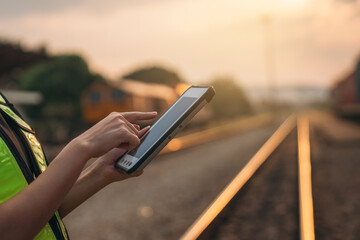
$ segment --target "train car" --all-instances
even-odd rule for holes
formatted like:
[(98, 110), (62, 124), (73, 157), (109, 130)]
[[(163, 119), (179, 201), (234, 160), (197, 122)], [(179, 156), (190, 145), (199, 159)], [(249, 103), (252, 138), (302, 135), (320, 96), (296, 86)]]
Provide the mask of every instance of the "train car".
[(160, 116), (179, 96), (175, 89), (162, 84), (151, 84), (130, 80), (122, 80), (118, 82), (92, 83), (83, 93), (81, 99), (82, 108), (84, 120), (89, 124), (92, 124), (97, 122), (112, 112), (145, 111), (157, 111)]
[(343, 77), (338, 80), (333, 88), (332, 94), (333, 102), (334, 107), (337, 114), (343, 116), (360, 116), (360, 61), (355, 69)]

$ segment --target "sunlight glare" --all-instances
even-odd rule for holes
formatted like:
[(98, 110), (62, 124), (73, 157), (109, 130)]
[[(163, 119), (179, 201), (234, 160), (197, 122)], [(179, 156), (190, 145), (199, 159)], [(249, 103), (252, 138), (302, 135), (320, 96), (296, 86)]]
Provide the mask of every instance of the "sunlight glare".
[(290, 5), (297, 6), (301, 6), (305, 5), (308, 1), (309, 0), (283, 0), (284, 2)]

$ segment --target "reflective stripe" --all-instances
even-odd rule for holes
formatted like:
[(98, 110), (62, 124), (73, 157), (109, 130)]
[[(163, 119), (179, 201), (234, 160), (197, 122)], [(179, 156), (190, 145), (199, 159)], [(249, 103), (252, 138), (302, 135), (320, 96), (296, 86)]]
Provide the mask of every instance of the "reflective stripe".
[(0, 104), (0, 108), (11, 117), (22, 127), (26, 129), (32, 130), (31, 129), (31, 127), (23, 120), (17, 115), (12, 111), (10, 107)]
[[(31, 147), (36, 159), (41, 172), (44, 172), (47, 167), (47, 165), (45, 157), (43, 153), (43, 150), (39, 142), (35, 136), (35, 135), (24, 130), (22, 130), (22, 131), (30, 144)], [(66, 229), (62, 221), (58, 212), (57, 210), (55, 213), (55, 215), (59, 223), (62, 233), (66, 240), (67, 238), (68, 240), (67, 236)]]
[[(0, 204), (4, 202), (12, 197), (18, 193), (23, 189), (28, 186), (28, 184), (19, 167), (16, 160), (6, 144), (2, 138), (0, 138)], [(49, 224), (46, 225), (37, 235), (34, 239), (39, 240), (57, 240)]]
[(62, 220), (58, 211), (57, 212), (56, 210), (55, 215), (58, 221), (63, 235), (66, 240), (68, 240), (68, 236), (67, 233), (66, 228)]
[(0, 95), (0, 103), (5, 103), (6, 105), (6, 103), (5, 99), (1, 96), (1, 93)]
[(35, 135), (24, 130), (21, 130), (24, 134), (30, 144), (31, 147), (36, 159), (41, 172), (44, 172), (47, 167), (47, 166), (44, 154), (40, 144), (36, 138)]

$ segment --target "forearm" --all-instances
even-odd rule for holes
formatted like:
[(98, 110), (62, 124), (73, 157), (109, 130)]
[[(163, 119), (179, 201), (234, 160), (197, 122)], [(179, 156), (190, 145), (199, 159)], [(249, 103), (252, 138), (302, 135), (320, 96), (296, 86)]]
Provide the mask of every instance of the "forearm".
[[(46, 224), (57, 209), (59, 208), (65, 197), (77, 179), (87, 160), (83, 149), (75, 143), (67, 145), (63, 150), (40, 176), (26, 188), (16, 195), (0, 205), (0, 239), (8, 239), (9, 237), (13, 239), (29, 239), (34, 237)], [(21, 231), (18, 230), (21, 226)]]
[(91, 165), (82, 172), (80, 177), (65, 199), (59, 210), (62, 217), (64, 217), (81, 204), (97, 192), (109, 184), (113, 182), (120, 181), (127, 179), (131, 177), (135, 177), (141, 175), (143, 171), (137, 171), (131, 174), (128, 174), (124, 171), (114, 168), (114, 162), (126, 151), (123, 149), (117, 148), (113, 149), (103, 156), (99, 158)]
[(96, 165), (94, 164), (83, 171), (81, 175), (69, 192), (60, 207), (59, 210), (61, 217), (65, 217), (67, 215), (81, 204), (100, 190), (110, 183), (110, 181), (106, 180), (98, 169), (96, 169)]
[[(112, 132), (111, 137), (97, 139), (97, 143), (93, 145), (98, 147), (92, 157), (100, 157), (92, 165), (85, 169), (79, 179), (68, 194), (65, 199), (59, 210), (61, 216), (64, 217), (82, 203), (108, 184), (112, 182), (123, 180), (132, 177), (140, 175), (142, 171), (130, 175), (114, 168), (114, 161), (120, 157), (125, 151), (131, 149), (131, 145), (137, 146), (140, 142), (138, 136), (142, 136), (149, 128), (149, 126), (140, 130), (127, 121), (127, 120), (119, 122), (119, 119), (124, 119), (124, 115), (119, 118), (120, 115), (112, 113), (105, 119), (100, 122), (87, 132), (82, 135), (84, 139), (91, 139), (87, 142), (92, 142), (91, 136), (99, 136), (104, 135), (108, 131)], [(148, 120), (154, 118), (157, 114), (156, 112), (146, 113), (135, 113), (125, 113), (126, 118), (131, 122), (141, 120)], [(129, 125), (132, 130), (128, 131)], [(106, 147), (105, 151), (101, 148)], [(110, 118), (111, 122), (107, 122)], [(104, 126), (101, 128), (96, 126)], [(136, 135), (134, 140), (134, 134)], [(120, 129), (118, 124), (120, 124)]]

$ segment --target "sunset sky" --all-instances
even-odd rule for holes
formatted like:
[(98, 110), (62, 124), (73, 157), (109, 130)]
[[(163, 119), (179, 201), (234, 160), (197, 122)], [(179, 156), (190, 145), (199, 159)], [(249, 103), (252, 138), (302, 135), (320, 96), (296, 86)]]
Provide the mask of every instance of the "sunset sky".
[(277, 81), (279, 86), (314, 86), (329, 87), (337, 77), (351, 68), (360, 52), (360, 0), (253, 0), (249, 1), (231, 0), (138, 0), (127, 1), (107, 0), (100, 1), (90, 0), (71, 1), (67, 0), (57, 1), (37, 0), (30, 1), (0, 0), (0, 38), (20, 42), (27, 46), (34, 47), (44, 44), (51, 53), (79, 53), (86, 58), (92, 69), (114, 79), (127, 72), (140, 66), (159, 64), (167, 66), (177, 71), (187, 80), (194, 83), (205, 82), (216, 76), (222, 75), (233, 76), (239, 83), (248, 87), (266, 86), (266, 79), (264, 45), (264, 27), (261, 19), (266, 13), (271, 19), (271, 28)]

